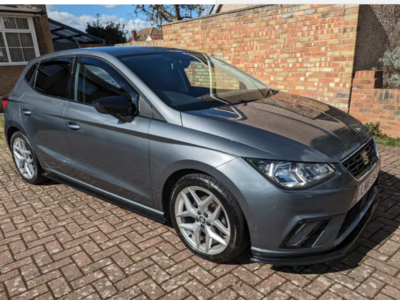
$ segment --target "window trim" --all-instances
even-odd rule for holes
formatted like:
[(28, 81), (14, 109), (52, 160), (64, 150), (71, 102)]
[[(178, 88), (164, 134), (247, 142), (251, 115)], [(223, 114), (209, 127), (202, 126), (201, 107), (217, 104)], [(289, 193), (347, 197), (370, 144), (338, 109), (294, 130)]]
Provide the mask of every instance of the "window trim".
[[(90, 103), (82, 102), (75, 99), (75, 87), (77, 71), (78, 64), (82, 62), (81, 59), (84, 58), (89, 58), (96, 59), (104, 63), (109, 67), (115, 71), (118, 75), (120, 75), (123, 80), (125, 80), (126, 84), (138, 95), (138, 104), (140, 100), (140, 96), (142, 96), (142, 93), (133, 85), (131, 81), (127, 79), (125, 75), (121, 72), (112, 64), (108, 61), (99, 57), (88, 55), (77, 55), (75, 60), (75, 64), (73, 67), (73, 73), (71, 77), (70, 93), (73, 97), (74, 98), (69, 101), (72, 101), (78, 104), (86, 105), (87, 106), (93, 107), (94, 106)], [(137, 108), (138, 112), (137, 115), (140, 115), (140, 111), (138, 106)], [(132, 95), (130, 95), (131, 99), (132, 103), (133, 103), (132, 99)]]
[[(39, 57), (40, 55), (37, 38), (33, 21), (33, 18), (28, 16), (23, 16), (15, 14), (0, 14), (0, 33), (3, 37), (4, 42), (7, 55), (9, 62), (0, 62), (0, 66), (10, 66), (27, 65), (30, 61), (20, 62), (10, 62), (11, 58), (9, 49), (5, 33), (30, 33), (32, 37), (35, 54), (35, 58)], [(6, 29), (4, 25), (4, 17), (19, 18), (23, 18), (27, 19), (29, 29)]]
[(32, 64), (32, 68), (33, 67), (36, 65), (36, 67), (30, 81), (29, 82), (26, 78), (27, 71), (28, 73), (30, 69), (26, 69), (28, 70), (23, 74), (23, 78), (24, 80), (29, 86), (34, 87), (34, 86), (36, 82), (36, 76), (38, 68), (40, 64), (40, 62), (36, 62)]
[[(138, 101), (138, 108), (137, 106), (138, 111), (137, 116), (148, 118), (140, 114), (140, 99), (147, 102), (148, 105), (152, 108), (153, 112), (157, 114), (160, 117), (156, 119), (150, 118), (158, 121), (166, 123), (166, 121), (164, 117), (157, 109), (141, 90), (122, 72), (111, 62), (101, 57), (89, 54), (75, 54), (75, 64), (77, 64), (80, 58), (84, 57), (95, 58), (106, 63), (126, 80), (129, 85), (139, 94)], [(71, 93), (74, 94), (76, 70), (76, 66), (73, 67), (72, 76)], [(82, 105), (86, 103), (79, 102), (74, 100), (69, 100)], [(116, 57), (121, 63), (121, 61)]]
[[(140, 98), (147, 102), (147, 103), (157, 114), (159, 116), (162, 118), (161, 122), (166, 122), (163, 116), (146, 96), (135, 84), (134, 82), (133, 82), (122, 72), (111, 62), (107, 60), (102, 57), (94, 56), (96, 55), (84, 54), (77, 54), (76, 57), (77, 57), (76, 61), (83, 57), (88, 57), (95, 58), (102, 61), (106, 63), (122, 76), (139, 95), (139, 102), (138, 111), (138, 115), (141, 116), (140, 111)], [(119, 59), (121, 56), (117, 57), (114, 57), (120, 61), (118, 62), (124, 63)], [(73, 74), (74, 78), (75, 76), (75, 68), (73, 72)], [(74, 84), (75, 80), (73, 83)]]
[(46, 62), (50, 60), (53, 60), (67, 57), (72, 59), (71, 66), (71, 71), (69, 75), (69, 79), (67, 89), (68, 95), (70, 98), (71, 94), (71, 83), (72, 77), (74, 73), (74, 70), (73, 70), (76, 59), (77, 61), (77, 56), (75, 55), (59, 55), (61, 56), (52, 57), (47, 59), (43, 59), (39, 61), (35, 62), (35, 65), (37, 62), (37, 66), (34, 75), (34, 80), (33, 85), (29, 84), (29, 82), (25, 79), (25, 75), (24, 74), (24, 79), (27, 84), (37, 93), (44, 96), (55, 99), (65, 101), (71, 101), (75, 102), (75, 100), (73, 99), (60, 97), (56, 97), (52, 95), (46, 94), (37, 90), (36, 87), (36, 81), (39, 70), (41, 64)]
[[(137, 116), (148, 118), (148, 117), (141, 115), (140, 108), (140, 103), (141, 99), (146, 102), (152, 109), (155, 114), (157, 114), (158, 118), (151, 117), (151, 119), (166, 123), (166, 121), (162, 115), (140, 89), (122, 72), (117, 68), (116, 68), (114, 64), (107, 60), (102, 57), (97, 56), (88, 54), (79, 54), (63, 55), (59, 54), (47, 59), (40, 59), (34, 63), (38, 64), (34, 75), (35, 77), (34, 86), (28, 84), (31, 89), (35, 92), (41, 95), (55, 99), (64, 101), (68, 101), (73, 102), (79, 104), (88, 105), (88, 104), (76, 101), (73, 99), (69, 99), (51, 96), (43, 93), (35, 89), (37, 72), (38, 72), (40, 64), (48, 60), (52, 59), (56, 59), (66, 57), (70, 57), (73, 59), (73, 63), (71, 73), (71, 83), (69, 87), (69, 95), (74, 94), (74, 87), (76, 72), (76, 68), (79, 59), (85, 57), (94, 58), (99, 60), (107, 64), (119, 74), (130, 86), (139, 96), (138, 99), (138, 112)], [(25, 82), (27, 82), (25, 79), (24, 77)]]

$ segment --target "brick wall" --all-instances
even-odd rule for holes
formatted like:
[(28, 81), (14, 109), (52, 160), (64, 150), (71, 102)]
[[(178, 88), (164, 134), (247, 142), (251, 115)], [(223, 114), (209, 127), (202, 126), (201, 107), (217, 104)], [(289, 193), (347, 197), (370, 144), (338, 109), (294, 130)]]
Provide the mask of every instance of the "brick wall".
[(350, 114), (357, 118), (364, 123), (369, 122), (380, 122), (381, 124), (380, 128), (386, 133), (392, 136), (396, 136), (400, 137), (400, 89), (382, 89), (382, 71), (356, 71), (353, 83), (353, 87), (351, 97)]
[(140, 46), (157, 47), (164, 47), (164, 42), (162, 39), (160, 40), (145, 41), (141, 42), (131, 42), (127, 43), (115, 44), (115, 46)]
[(271, 87), (323, 101), (347, 111), (348, 110), (353, 68), (358, 12), (358, 5), (266, 5), (242, 10), (223, 13), (180, 22), (165, 24), (163, 28), (163, 46), (196, 50), (211, 54), (228, 62), (263, 81)]
[[(199, 62), (194, 62), (192, 61), (189, 66), (185, 70), (185, 71), (192, 86), (205, 87), (210, 87), (210, 78), (209, 71), (208, 67), (203, 64)], [(240, 82), (236, 79), (229, 75), (219, 70), (212, 68), (212, 84), (213, 88), (218, 89), (236, 89), (236, 90), (240, 88)]]
[[(312, 98), (325, 102), (349, 112), (363, 122), (380, 122), (382, 130), (394, 136), (400, 136), (400, 90), (382, 89), (382, 71), (357, 71), (353, 78), (359, 9), (359, 5), (264, 5), (221, 13), (185, 21), (170, 23), (163, 26), (163, 40), (155, 41), (128, 43), (119, 45), (154, 46), (172, 47), (195, 50), (211, 54), (230, 63), (261, 80), (268, 85), (277, 89)], [(186, 71), (191, 82), (198, 86), (205, 86), (210, 77), (200, 67), (192, 65)]]

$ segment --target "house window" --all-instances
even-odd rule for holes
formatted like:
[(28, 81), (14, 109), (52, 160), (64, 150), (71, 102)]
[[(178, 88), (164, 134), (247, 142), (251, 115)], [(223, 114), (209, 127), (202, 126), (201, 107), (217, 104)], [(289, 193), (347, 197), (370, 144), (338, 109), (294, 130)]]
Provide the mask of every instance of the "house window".
[(21, 65), (25, 64), (32, 59), (39, 56), (39, 52), (35, 32), (32, 18), (26, 17), (0, 16), (0, 65)]

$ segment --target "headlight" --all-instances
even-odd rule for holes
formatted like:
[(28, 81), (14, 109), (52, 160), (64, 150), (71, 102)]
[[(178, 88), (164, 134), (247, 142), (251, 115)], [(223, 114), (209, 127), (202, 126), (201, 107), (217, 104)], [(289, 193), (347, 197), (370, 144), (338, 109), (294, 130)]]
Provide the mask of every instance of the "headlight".
[(315, 185), (332, 177), (336, 172), (334, 168), (331, 165), (323, 163), (301, 163), (278, 161), (273, 161), (254, 159), (246, 158), (246, 161), (251, 165), (265, 177), (280, 187), (286, 189), (304, 189)]

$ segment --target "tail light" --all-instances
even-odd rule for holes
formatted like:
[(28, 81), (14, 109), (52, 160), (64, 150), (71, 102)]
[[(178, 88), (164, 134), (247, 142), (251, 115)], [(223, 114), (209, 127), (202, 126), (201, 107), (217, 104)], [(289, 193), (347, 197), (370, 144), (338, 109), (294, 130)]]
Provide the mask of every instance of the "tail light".
[(7, 104), (9, 99), (8, 95), (4, 95), (2, 98), (3, 110), (5, 110)]

